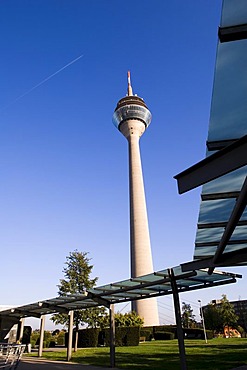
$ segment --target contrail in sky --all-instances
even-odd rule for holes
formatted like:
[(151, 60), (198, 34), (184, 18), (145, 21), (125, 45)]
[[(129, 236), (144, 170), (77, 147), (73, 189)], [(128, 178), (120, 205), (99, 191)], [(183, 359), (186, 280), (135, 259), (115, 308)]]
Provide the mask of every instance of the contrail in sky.
[(4, 110), (15, 103), (22, 98), (34, 90), (42, 85), (56, 75), (83, 57), (83, 54), (81, 55), (70, 62), (52, 74), (44, 79), (36, 85), (34, 86), (30, 89), (26, 91), (26, 92), (19, 96), (13, 101), (4, 108), (3, 107), (2, 111)]

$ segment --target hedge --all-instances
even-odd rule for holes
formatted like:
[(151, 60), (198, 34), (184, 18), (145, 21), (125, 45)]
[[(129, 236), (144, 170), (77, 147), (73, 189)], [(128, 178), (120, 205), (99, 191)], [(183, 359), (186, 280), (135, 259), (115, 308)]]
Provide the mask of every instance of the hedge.
[[(85, 329), (82, 329), (78, 330), (78, 342), (77, 347), (80, 348), (93, 347), (97, 347), (98, 343), (98, 340), (100, 329), (96, 328), (89, 328)], [(65, 333), (65, 345), (67, 348), (68, 344), (68, 333)], [(73, 331), (73, 339), (72, 344), (73, 348), (75, 344), (75, 339), (76, 333), (77, 332)]]
[[(115, 334), (115, 345), (118, 346), (137, 346), (139, 345), (140, 331), (140, 327), (136, 326), (134, 327), (116, 327)], [(103, 331), (105, 339), (105, 345), (108, 346), (110, 345), (110, 329), (104, 329)]]
[(145, 337), (145, 340), (150, 341), (153, 339), (153, 330), (151, 329), (141, 328), (140, 331), (140, 337)]
[[(174, 334), (174, 338), (177, 339), (177, 329), (175, 325), (160, 325), (162, 326), (145, 327), (141, 329), (141, 331), (143, 330), (152, 332), (154, 338), (157, 339), (157, 336), (154, 334), (156, 333), (169, 332)], [(183, 328), (184, 336), (185, 339), (205, 339), (204, 334), (204, 332), (202, 328)], [(208, 339), (212, 339), (213, 337), (212, 332), (207, 330), (206, 333)], [(160, 333), (158, 336), (160, 337)], [(140, 336), (144, 336), (146, 335), (142, 335)]]
[[(205, 339), (204, 330), (199, 328), (184, 328), (183, 331), (184, 331), (184, 335), (185, 339)], [(213, 337), (212, 332), (208, 331), (206, 331), (206, 334), (208, 339), (212, 339)]]
[(155, 332), (154, 335), (154, 339), (157, 340), (173, 340), (175, 338), (175, 334), (171, 332), (168, 332), (163, 331), (159, 332)]

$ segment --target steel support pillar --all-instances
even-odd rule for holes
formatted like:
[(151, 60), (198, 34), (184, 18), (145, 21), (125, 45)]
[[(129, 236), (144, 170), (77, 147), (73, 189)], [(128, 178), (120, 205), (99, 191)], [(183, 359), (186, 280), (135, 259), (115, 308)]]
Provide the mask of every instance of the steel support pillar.
[(17, 332), (18, 334), (17, 339), (16, 337), (17, 342), (21, 343), (22, 341), (23, 336), (24, 328), (25, 319), (23, 318), (21, 318), (18, 324), (18, 328)]
[(72, 351), (73, 333), (73, 327), (74, 315), (74, 311), (69, 311), (69, 321), (68, 336), (67, 353), (67, 361), (70, 361), (72, 356)]
[(38, 357), (41, 357), (42, 356), (43, 348), (44, 335), (45, 321), (45, 315), (42, 315), (40, 319), (41, 319), (40, 326), (40, 339), (38, 351)]
[(171, 281), (171, 285), (173, 294), (173, 298), (176, 321), (177, 331), (179, 349), (179, 353), (181, 370), (185, 370), (187, 369), (186, 362), (185, 347), (184, 342), (184, 338), (181, 320), (181, 315), (179, 299), (179, 295), (178, 291), (175, 277), (173, 271), (173, 269), (168, 269), (168, 273)]
[(115, 367), (115, 323), (114, 308), (114, 304), (111, 304), (109, 309), (110, 319), (110, 367), (113, 368)]

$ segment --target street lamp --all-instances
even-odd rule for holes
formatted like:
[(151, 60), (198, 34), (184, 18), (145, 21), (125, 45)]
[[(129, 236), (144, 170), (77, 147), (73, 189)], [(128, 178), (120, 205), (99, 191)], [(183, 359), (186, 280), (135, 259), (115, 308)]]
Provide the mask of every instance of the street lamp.
[(201, 303), (201, 300), (198, 300), (198, 301), (200, 305), (200, 313), (202, 320), (204, 334), (206, 345), (207, 343), (207, 338), (205, 326), (204, 316)]

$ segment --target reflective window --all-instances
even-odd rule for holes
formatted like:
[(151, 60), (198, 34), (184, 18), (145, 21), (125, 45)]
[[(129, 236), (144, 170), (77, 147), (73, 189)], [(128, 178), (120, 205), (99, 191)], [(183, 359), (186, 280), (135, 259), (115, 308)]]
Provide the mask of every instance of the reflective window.
[[(211, 142), (238, 139), (247, 134), (247, 39), (242, 40), (225, 42), (218, 45), (210, 118), (208, 137), (208, 141)], [(200, 207), (196, 237), (194, 258), (204, 258), (214, 255), (225, 229), (226, 224), (230, 217), (236, 203), (236, 199), (245, 179), (247, 175), (247, 166), (241, 168), (204, 185), (202, 189), (202, 199)], [(247, 23), (247, 0), (223, 0), (221, 27), (227, 27)], [(247, 210), (246, 208), (240, 220), (241, 224), (237, 226), (224, 252), (235, 251), (247, 247), (246, 238), (247, 240)], [(213, 154), (208, 152), (207, 155)]]
[(224, 0), (223, 3), (222, 12), (221, 27), (226, 27), (234, 25), (247, 23), (247, 7), (246, 0)]
[(208, 141), (213, 141), (233, 139), (239, 138), (247, 133), (247, 127), (246, 123), (247, 113), (247, 57), (247, 40), (241, 40), (239, 41), (229, 42), (218, 45), (217, 59), (213, 92), (211, 107), (210, 122), (209, 128)]

